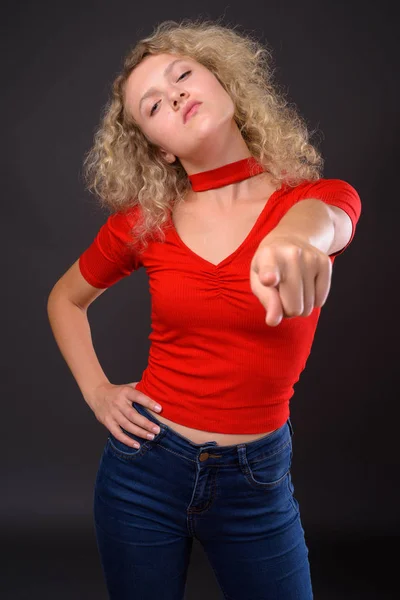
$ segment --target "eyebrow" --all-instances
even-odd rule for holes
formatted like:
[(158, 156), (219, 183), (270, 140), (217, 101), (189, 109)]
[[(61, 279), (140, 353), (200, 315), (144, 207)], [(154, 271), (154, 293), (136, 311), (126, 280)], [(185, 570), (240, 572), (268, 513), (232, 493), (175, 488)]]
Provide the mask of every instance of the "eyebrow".
[[(166, 77), (169, 75), (175, 64), (179, 62), (183, 62), (185, 59), (180, 58), (174, 60), (168, 65), (164, 71), (163, 76)], [(147, 97), (151, 96), (156, 90), (157, 92), (156, 88), (152, 87), (142, 96), (142, 97), (139, 104), (139, 111), (140, 111), (142, 104)]]

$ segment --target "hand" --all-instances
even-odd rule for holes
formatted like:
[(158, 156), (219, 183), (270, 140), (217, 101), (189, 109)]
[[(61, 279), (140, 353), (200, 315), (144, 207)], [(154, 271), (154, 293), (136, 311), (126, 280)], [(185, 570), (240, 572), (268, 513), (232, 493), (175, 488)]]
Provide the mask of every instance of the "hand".
[(140, 392), (135, 390), (136, 382), (123, 385), (114, 385), (110, 383), (101, 384), (95, 391), (90, 405), (98, 421), (102, 423), (109, 430), (113, 436), (123, 443), (134, 448), (140, 447), (137, 442), (123, 432), (120, 427), (122, 427), (127, 431), (147, 439), (147, 434), (150, 432), (154, 434), (153, 427), (159, 427), (153, 422), (138, 413), (138, 412), (132, 405), (132, 401), (142, 405), (154, 411), (161, 412), (156, 410), (156, 403), (147, 396)]
[(328, 255), (295, 234), (279, 232), (275, 229), (263, 239), (253, 257), (250, 270), (250, 284), (253, 292), (267, 311), (266, 321), (267, 325), (274, 326), (278, 325), (284, 317), (288, 318), (296, 316), (309, 316), (315, 307), (323, 306), (329, 293), (332, 273), (332, 263)]

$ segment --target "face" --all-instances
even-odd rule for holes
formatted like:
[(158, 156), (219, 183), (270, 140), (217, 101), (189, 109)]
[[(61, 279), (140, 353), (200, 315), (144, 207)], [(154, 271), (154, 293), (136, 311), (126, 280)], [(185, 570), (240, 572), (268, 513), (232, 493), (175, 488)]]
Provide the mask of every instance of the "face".
[[(125, 90), (125, 106), (148, 139), (160, 148), (162, 154), (168, 162), (174, 162), (176, 157), (191, 162), (200, 153), (206, 151), (213, 138), (231, 127), (234, 111), (233, 101), (214, 75), (205, 67), (193, 59), (183, 56), (168, 54), (147, 56), (132, 72), (128, 78)], [(192, 102), (199, 103), (185, 118), (185, 111)]]

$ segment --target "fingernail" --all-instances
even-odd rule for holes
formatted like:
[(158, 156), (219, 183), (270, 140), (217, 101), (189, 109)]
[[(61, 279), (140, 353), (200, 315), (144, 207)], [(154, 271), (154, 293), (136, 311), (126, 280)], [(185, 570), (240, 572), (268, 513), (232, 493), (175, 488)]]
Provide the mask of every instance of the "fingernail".
[(157, 412), (160, 412), (162, 409), (160, 405), (155, 405), (154, 408)]

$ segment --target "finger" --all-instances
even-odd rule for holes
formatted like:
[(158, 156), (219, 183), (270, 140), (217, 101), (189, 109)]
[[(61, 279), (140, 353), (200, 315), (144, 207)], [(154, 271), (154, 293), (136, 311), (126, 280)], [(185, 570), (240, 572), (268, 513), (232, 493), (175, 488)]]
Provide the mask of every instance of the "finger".
[(124, 444), (133, 448), (140, 448), (140, 443), (133, 439), (122, 431), (118, 425), (117, 423), (116, 426), (117, 427), (109, 428), (110, 433), (118, 440)]
[(133, 394), (129, 386), (131, 384), (127, 384), (125, 391), (125, 397), (129, 405), (132, 406), (132, 402), (135, 402), (144, 406), (156, 412), (160, 412), (162, 410), (162, 406), (161, 406), (149, 397), (144, 394), (138, 391), (134, 391)]
[(283, 316), (283, 309), (280, 298), (279, 293), (277, 289), (273, 288), (271, 291), (271, 296), (266, 313), (266, 324), (273, 327), (279, 325), (282, 320)]
[[(154, 439), (156, 432), (150, 432), (146, 429), (142, 428), (121, 416), (119, 419), (120, 434), (125, 435), (132, 434), (144, 439)], [(132, 438), (128, 438), (133, 442), (139, 443), (136, 440), (132, 440)]]
[(326, 258), (322, 259), (320, 265), (316, 279), (315, 286), (315, 306), (322, 307), (325, 303), (329, 293), (331, 284), (332, 270), (332, 264), (328, 255)]
[(283, 316), (283, 312), (278, 289), (274, 287), (264, 286), (257, 278), (255, 285), (257, 296), (266, 311), (266, 324), (270, 326), (277, 326), (281, 321)]
[(315, 308), (315, 294), (316, 278), (319, 266), (319, 258), (314, 254), (309, 253), (305, 257), (302, 267), (303, 295), (303, 309), (302, 316), (309, 316)]
[(263, 285), (268, 286), (278, 286), (281, 280), (280, 271), (277, 265), (273, 265), (267, 266), (264, 265), (258, 270), (259, 278)]
[(309, 316), (315, 308), (315, 294), (316, 276), (314, 272), (308, 271), (303, 277), (303, 309), (302, 316)]
[(158, 425), (152, 421), (143, 416), (139, 414), (137, 410), (131, 406), (129, 409), (124, 407), (121, 411), (121, 417), (127, 424), (136, 428), (135, 430), (130, 429), (124, 426), (127, 430), (142, 436), (142, 437), (146, 437), (147, 433), (159, 433), (160, 429)]
[(289, 318), (298, 316), (302, 314), (304, 309), (304, 292), (302, 271), (299, 254), (296, 252), (295, 256), (287, 258), (284, 276), (279, 287), (279, 292), (284, 316)]

